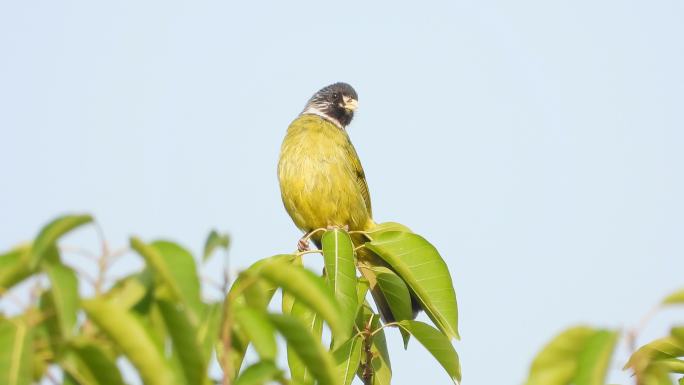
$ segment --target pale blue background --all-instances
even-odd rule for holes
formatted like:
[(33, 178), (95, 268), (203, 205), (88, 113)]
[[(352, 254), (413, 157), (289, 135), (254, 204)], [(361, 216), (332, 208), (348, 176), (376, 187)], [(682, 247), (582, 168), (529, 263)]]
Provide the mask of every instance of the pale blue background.
[[(614, 328), (632, 327), (666, 293), (684, 285), (684, 175), (684, 4), (680, 1), (585, 1), (319, 2), (75, 2), (3, 0), (0, 11), (0, 250), (32, 237), (43, 223), (63, 211), (93, 212), (114, 246), (125, 245), (128, 234), (175, 239), (198, 252), (209, 229), (216, 226), (234, 235), (234, 263), (243, 267), (261, 257), (292, 250), (299, 235), (281, 205), (275, 171), (279, 147), (286, 128), (315, 90), (340, 79), (354, 85), (360, 96), (360, 111), (349, 130), (366, 169), (377, 221), (401, 221), (434, 242), (449, 263), (459, 300), (462, 342), (457, 343), (466, 384), (520, 384), (534, 353), (555, 333), (576, 321)], [(401, 351), (398, 334), (392, 332), (395, 384), (447, 384), (447, 376), (417, 343)], [(641, 342), (666, 332), (667, 325), (683, 315), (675, 309), (656, 317)], [(620, 346), (611, 379), (617, 383), (629, 380), (619, 369), (628, 353)], [(95, 245), (93, 230), (84, 230), (66, 243)]]

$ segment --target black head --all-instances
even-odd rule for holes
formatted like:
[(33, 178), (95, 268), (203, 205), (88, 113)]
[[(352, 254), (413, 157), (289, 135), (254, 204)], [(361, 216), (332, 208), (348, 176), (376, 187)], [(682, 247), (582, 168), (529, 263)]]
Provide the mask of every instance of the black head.
[(347, 126), (353, 118), (354, 112), (358, 105), (358, 97), (356, 91), (348, 84), (339, 82), (325, 87), (318, 91), (308, 102), (302, 114), (315, 114), (320, 115), (337, 124), (343, 128)]

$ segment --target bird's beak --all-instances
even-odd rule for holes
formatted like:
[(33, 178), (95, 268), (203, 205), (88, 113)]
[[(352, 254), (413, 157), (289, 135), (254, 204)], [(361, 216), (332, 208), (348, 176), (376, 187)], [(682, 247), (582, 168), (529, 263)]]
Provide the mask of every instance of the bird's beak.
[(354, 111), (358, 108), (358, 101), (352, 98), (346, 97), (344, 97), (343, 104), (344, 108), (353, 112)]

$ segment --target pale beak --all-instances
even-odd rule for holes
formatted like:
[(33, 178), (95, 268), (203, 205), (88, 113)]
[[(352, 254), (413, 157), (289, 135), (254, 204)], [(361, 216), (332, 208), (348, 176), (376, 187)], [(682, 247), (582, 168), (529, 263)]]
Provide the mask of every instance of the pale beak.
[(358, 108), (358, 101), (352, 98), (344, 97), (343, 103), (344, 102), (343, 106), (344, 108), (353, 112), (354, 111)]

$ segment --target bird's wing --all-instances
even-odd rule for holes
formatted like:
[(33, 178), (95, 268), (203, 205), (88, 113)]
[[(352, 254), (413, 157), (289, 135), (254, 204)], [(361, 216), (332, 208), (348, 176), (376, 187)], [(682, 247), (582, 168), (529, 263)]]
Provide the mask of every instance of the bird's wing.
[(348, 150), (347, 157), (350, 162), (353, 171), (356, 178), (356, 181), (365, 203), (369, 216), (372, 217), (372, 213), (370, 196), (368, 187), (364, 171), (357, 153), (352, 143), (348, 137), (348, 144), (347, 148)]

